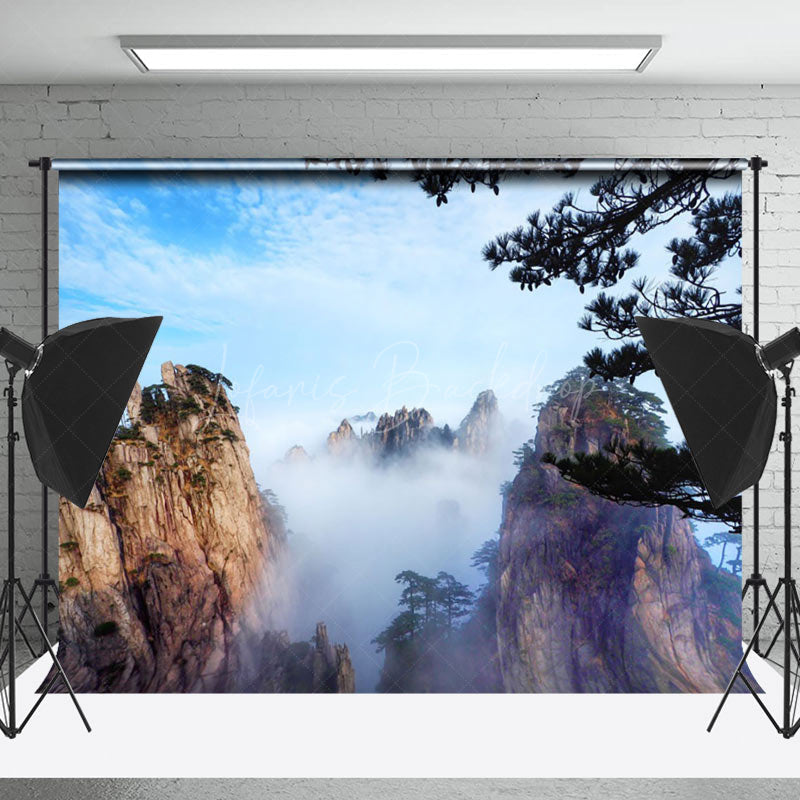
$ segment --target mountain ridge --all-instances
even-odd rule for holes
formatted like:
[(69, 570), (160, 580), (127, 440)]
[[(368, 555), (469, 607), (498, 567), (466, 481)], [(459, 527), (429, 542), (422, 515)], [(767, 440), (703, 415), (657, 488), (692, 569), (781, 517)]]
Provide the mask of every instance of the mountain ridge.
[(457, 429), (453, 431), (448, 424), (438, 427), (429, 411), (424, 408), (402, 406), (393, 412), (384, 412), (378, 417), (372, 412), (368, 412), (376, 420), (374, 430), (356, 434), (352, 421), (360, 417), (345, 417), (336, 429), (328, 434), (326, 441), (327, 453), (336, 456), (352, 456), (358, 453), (371, 455), (381, 460), (408, 456), (422, 447), (429, 446), (456, 450), (478, 456), (485, 455), (495, 442), (501, 422), (497, 399), (493, 391), (489, 389), (480, 392)]

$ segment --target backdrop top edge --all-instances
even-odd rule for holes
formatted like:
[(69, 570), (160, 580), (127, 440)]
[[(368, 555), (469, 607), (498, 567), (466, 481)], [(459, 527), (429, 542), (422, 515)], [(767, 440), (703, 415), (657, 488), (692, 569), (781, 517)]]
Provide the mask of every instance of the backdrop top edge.
[(463, 172), (491, 170), (537, 172), (612, 171), (635, 169), (662, 169), (676, 171), (742, 171), (748, 168), (748, 158), (550, 158), (528, 159), (394, 159), (366, 158), (224, 159), (208, 158), (186, 159), (165, 158), (161, 159), (52, 159), (51, 168), (62, 172), (71, 171), (110, 172), (115, 171), (159, 171), (172, 172), (195, 171), (277, 172), (296, 171), (315, 172), (338, 171), (354, 172), (369, 171), (392, 172), (436, 171), (459, 171)]

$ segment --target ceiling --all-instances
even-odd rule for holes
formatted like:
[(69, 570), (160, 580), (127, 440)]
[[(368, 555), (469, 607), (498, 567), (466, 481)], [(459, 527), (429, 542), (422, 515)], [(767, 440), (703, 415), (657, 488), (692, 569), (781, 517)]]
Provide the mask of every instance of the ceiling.
[[(663, 47), (645, 73), (621, 76), (596, 75), (538, 76), (545, 81), (731, 84), (800, 84), (800, 51), (797, 44), (800, 27), (800, 4), (795, 0), (764, 0), (758, 3), (729, 0), (577, 0), (559, 3), (537, 0), (396, 0), (390, 3), (376, 0), (189, 0), (0, 0), (0, 84), (43, 83), (243, 82), (242, 75), (169, 77), (141, 74), (119, 48), (117, 37), (124, 35), (193, 34), (530, 34), (646, 34), (663, 36)], [(264, 75), (247, 78), (264, 82)]]

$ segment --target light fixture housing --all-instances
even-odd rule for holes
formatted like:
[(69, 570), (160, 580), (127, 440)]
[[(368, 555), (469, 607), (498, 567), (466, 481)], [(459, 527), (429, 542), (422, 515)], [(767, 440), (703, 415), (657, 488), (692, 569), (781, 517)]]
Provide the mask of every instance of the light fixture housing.
[(663, 318), (635, 316), (636, 321), (650, 356), (680, 425), (700, 476), (714, 508), (719, 508), (758, 481), (763, 472), (772, 446), (777, 410), (777, 397), (771, 370), (780, 367), (800, 353), (800, 332), (797, 328), (762, 348), (747, 334), (727, 324), (696, 318)]
[(282, 36), (126, 36), (120, 38), (120, 46), (141, 72), (155, 74), (208, 73), (348, 73), (362, 74), (411, 73), (570, 73), (593, 72), (634, 74), (643, 72), (661, 47), (661, 36), (491, 36), (471, 35), (311, 36), (286, 35)]
[(162, 320), (159, 316), (139, 318), (99, 318), (76, 323), (51, 334), (38, 345), (30, 343), (5, 328), (0, 328), (0, 357), (17, 370), (25, 370), (22, 398), (23, 420), (28, 448), (35, 471), (42, 483), (80, 507), (85, 506), (132, 391)]

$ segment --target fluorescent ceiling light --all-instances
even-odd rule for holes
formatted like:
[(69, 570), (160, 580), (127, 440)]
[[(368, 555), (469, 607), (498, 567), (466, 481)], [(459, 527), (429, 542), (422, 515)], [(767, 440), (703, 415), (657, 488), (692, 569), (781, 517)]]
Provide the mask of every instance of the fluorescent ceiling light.
[(599, 37), (449, 36), (351, 36), (347, 37), (327, 36), (220, 37), (214, 36), (121, 37), (121, 47), (141, 71), (153, 73), (206, 72), (437, 72), (641, 72), (660, 48), (660, 37), (620, 36)]

